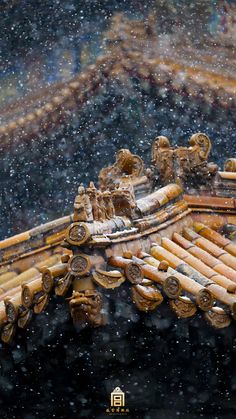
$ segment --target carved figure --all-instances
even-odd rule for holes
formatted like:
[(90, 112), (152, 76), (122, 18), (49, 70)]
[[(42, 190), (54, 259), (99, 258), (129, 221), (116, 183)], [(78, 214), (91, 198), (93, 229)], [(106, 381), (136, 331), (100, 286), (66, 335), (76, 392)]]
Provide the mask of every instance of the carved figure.
[(158, 136), (154, 141), (152, 147), (151, 153), (152, 163), (158, 170), (159, 178), (162, 184), (170, 183), (174, 181), (174, 150), (170, 147), (170, 143), (167, 137), (162, 136)]
[(115, 210), (115, 214), (117, 215), (121, 215), (126, 216), (134, 219), (136, 206), (136, 201), (132, 184), (126, 183), (121, 183), (119, 187), (116, 190), (112, 191), (112, 198)]
[(113, 204), (111, 192), (109, 191), (104, 191), (102, 194), (104, 205), (106, 218), (109, 219), (113, 218), (115, 215), (115, 209)]
[(142, 159), (138, 156), (134, 155), (127, 149), (122, 149), (117, 152), (116, 157), (116, 161), (113, 165), (108, 167), (101, 170), (99, 176), (99, 180), (100, 188), (102, 191), (114, 189), (114, 187), (118, 185), (122, 176), (128, 175), (131, 178), (139, 177), (143, 171), (143, 167), (144, 167)]
[(106, 322), (102, 313), (101, 314), (102, 304), (102, 298), (100, 293), (95, 290), (87, 290), (79, 292), (74, 292), (69, 302), (71, 314), (73, 319), (74, 323), (84, 327), (88, 325), (93, 327), (97, 327), (102, 325)]
[(216, 165), (207, 161), (211, 148), (211, 142), (207, 135), (201, 133), (197, 133), (192, 135), (189, 141), (190, 147), (183, 147), (171, 148), (169, 141), (166, 137), (157, 137), (154, 141), (152, 148), (152, 163), (157, 171), (159, 176), (159, 181), (163, 185), (174, 181), (182, 186), (187, 183), (193, 186), (193, 183), (200, 184), (206, 183), (209, 179), (209, 178), (215, 174), (218, 168)]
[(102, 192), (98, 190), (97, 193), (98, 208), (99, 212), (99, 221), (104, 221), (106, 218), (106, 210), (103, 198), (103, 196)]
[(92, 221), (92, 208), (91, 203), (89, 197), (85, 192), (85, 188), (84, 188), (83, 184), (81, 184), (78, 189), (78, 194), (75, 199), (74, 204), (74, 219), (73, 217), (74, 222), (81, 221)]
[(90, 181), (89, 186), (87, 189), (87, 193), (89, 197), (91, 203), (92, 209), (93, 218), (95, 221), (99, 221), (103, 220), (102, 212), (99, 205), (98, 198), (97, 190), (93, 182), (91, 182)]

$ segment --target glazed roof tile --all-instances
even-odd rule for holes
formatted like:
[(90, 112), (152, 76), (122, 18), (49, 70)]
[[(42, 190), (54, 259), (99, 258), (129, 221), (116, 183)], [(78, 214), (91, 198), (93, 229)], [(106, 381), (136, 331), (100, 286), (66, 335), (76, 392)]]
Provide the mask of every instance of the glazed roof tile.
[[(185, 93), (193, 97), (204, 97), (206, 101), (212, 104), (216, 97), (222, 107), (232, 107), (236, 89), (236, 82), (235, 77), (228, 75), (226, 70), (223, 74), (216, 74), (214, 66), (205, 69), (209, 55), (205, 57), (201, 66), (190, 66), (185, 60), (181, 59), (181, 54), (163, 57), (158, 47), (158, 38), (154, 33), (144, 37), (142, 31), (146, 32), (145, 23), (132, 22), (127, 20), (125, 24), (125, 30), (120, 22), (116, 22), (118, 32), (124, 33), (119, 42), (114, 43), (105, 55), (98, 57), (94, 64), (90, 65), (84, 73), (79, 74), (69, 81), (58, 83), (42, 90), (42, 98), (36, 94), (34, 98), (25, 99), (16, 106), (6, 117), (0, 128), (0, 135), (2, 147), (9, 147), (13, 138), (15, 143), (25, 138), (32, 139), (42, 132), (48, 132), (59, 124), (62, 120), (66, 121), (72, 109), (79, 109), (86, 101), (88, 97), (96, 94), (98, 88), (117, 77), (127, 83), (133, 77), (150, 84), (180, 92), (185, 88)], [(143, 31), (138, 30), (140, 36), (134, 36), (134, 24), (142, 27)], [(114, 29), (106, 35), (112, 40), (114, 36)], [(196, 56), (199, 51), (195, 51)]]
[[(145, 287), (150, 286), (150, 301), (156, 301), (155, 308), (163, 301), (154, 296), (156, 287), (165, 294), (170, 306), (177, 315), (184, 318), (192, 316), (198, 308), (205, 313), (205, 318), (216, 327), (224, 327), (230, 324), (230, 317), (236, 317), (236, 272), (235, 268), (236, 258), (232, 255), (235, 251), (235, 244), (210, 228), (202, 224), (192, 222), (192, 228), (181, 228), (178, 232), (174, 231), (165, 233), (165, 224), (163, 227), (162, 236), (157, 236), (157, 243), (146, 242), (145, 247), (146, 253), (141, 252), (135, 253), (136, 246), (129, 252), (120, 249), (120, 262), (116, 255), (109, 261), (110, 265), (122, 270), (131, 263), (141, 266), (142, 278), (148, 278), (152, 285), (144, 284), (134, 291), (135, 298), (147, 299), (148, 291)], [(71, 269), (66, 262), (70, 257), (70, 252), (61, 248), (56, 248), (57, 253), (52, 254), (35, 264), (33, 256), (31, 256), (31, 266), (21, 272), (14, 270), (14, 260), (8, 264), (9, 271), (0, 274), (0, 321), (2, 329), (2, 341), (7, 342), (12, 340), (17, 327), (26, 327), (34, 314), (39, 314), (48, 304), (50, 294), (55, 292), (60, 295), (60, 283), (67, 276)], [(170, 287), (171, 277), (176, 281), (180, 290), (176, 293), (175, 289)], [(167, 262), (166, 272), (162, 271), (161, 262)], [(14, 238), (7, 242), (10, 247), (18, 240)], [(121, 277), (117, 274), (113, 278), (114, 283)], [(141, 309), (143, 303), (137, 302), (137, 307)], [(198, 241), (204, 238), (204, 246)], [(29, 234), (20, 236), (29, 239)], [(178, 222), (175, 229), (179, 230)], [(61, 256), (63, 251), (66, 256)], [(73, 307), (77, 304), (73, 301)], [(69, 266), (73, 266), (71, 261)], [(123, 279), (118, 286), (125, 280)], [(64, 287), (62, 293), (64, 296)]]

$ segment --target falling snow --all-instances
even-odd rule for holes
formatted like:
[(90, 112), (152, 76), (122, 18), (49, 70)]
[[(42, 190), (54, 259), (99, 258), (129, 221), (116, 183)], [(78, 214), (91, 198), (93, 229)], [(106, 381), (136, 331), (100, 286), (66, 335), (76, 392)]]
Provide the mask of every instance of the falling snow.
[[(47, 311), (36, 318), (31, 328), (19, 334), (15, 347), (7, 347), (0, 343), (0, 406), (1, 418), (31, 419), (39, 417), (53, 418), (104, 418), (111, 391), (119, 385), (126, 393), (127, 405), (135, 418), (152, 419), (157, 418), (206, 419), (235, 418), (236, 385), (235, 362), (236, 342), (233, 327), (216, 333), (197, 317), (187, 323), (161, 311), (154, 315), (137, 314), (127, 303), (128, 297), (126, 293), (119, 297), (120, 307), (114, 294), (109, 296), (113, 305), (113, 320), (103, 329), (75, 333), (63, 301), (52, 301)], [(201, 91), (192, 96), (174, 89), (169, 79), (162, 85), (148, 83), (131, 74), (126, 77), (105, 78), (81, 106), (61, 110), (67, 115), (61, 123), (53, 122), (49, 130), (39, 129), (30, 137), (5, 142), (0, 135), (0, 230), (2, 239), (63, 215), (71, 213), (78, 184), (96, 180), (100, 169), (114, 161), (115, 152), (121, 148), (129, 148), (132, 152), (141, 156), (147, 164), (150, 160), (150, 146), (156, 135), (166, 135), (173, 144), (186, 144), (192, 133), (203, 131), (211, 138), (213, 145), (211, 160), (223, 168), (224, 160), (236, 154), (236, 101), (233, 93), (224, 107), (220, 101), (221, 91), (216, 87), (214, 101), (207, 101)], [(155, 47), (147, 41), (143, 57), (155, 57), (176, 62), (195, 70), (206, 71), (235, 80), (236, 2), (215, 0), (208, 1), (166, 0), (128, 1), (94, 0), (2, 0), (0, 6), (1, 16), (0, 39), (1, 52), (0, 71), (0, 128), (46, 104), (48, 97), (55, 96), (61, 87), (83, 72), (101, 56), (108, 54), (109, 45), (104, 41), (112, 20), (119, 12), (126, 19), (152, 23), (158, 39)], [(132, 37), (134, 50), (138, 41), (135, 33)], [(180, 72), (178, 80), (184, 80), (185, 74)]]

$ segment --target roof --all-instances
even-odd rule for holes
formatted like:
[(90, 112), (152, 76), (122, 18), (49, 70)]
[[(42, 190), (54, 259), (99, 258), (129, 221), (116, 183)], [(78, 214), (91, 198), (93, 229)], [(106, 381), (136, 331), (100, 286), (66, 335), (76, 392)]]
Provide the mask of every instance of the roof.
[[(158, 88), (164, 88), (168, 91), (177, 92), (186, 96), (203, 100), (210, 105), (217, 104), (224, 108), (234, 108), (234, 98), (236, 90), (236, 81), (234, 77), (226, 73), (216, 73), (214, 67), (208, 66), (210, 57), (206, 56), (201, 57), (202, 62), (199, 66), (187, 64), (185, 59), (180, 58), (182, 54), (177, 48), (178, 53), (172, 56), (164, 55), (158, 46), (158, 38), (151, 24), (143, 21), (130, 21), (124, 18), (120, 19), (115, 16), (110, 30), (105, 35), (107, 44), (103, 55), (99, 56), (93, 64), (87, 67), (86, 71), (65, 82), (55, 84), (28, 98), (23, 99), (2, 116), (2, 124), (0, 128), (0, 136), (2, 147), (6, 148), (10, 146), (12, 141), (16, 142), (25, 139), (34, 139), (41, 133), (48, 133), (56, 129), (63, 122), (69, 121), (68, 111), (74, 110), (79, 111), (88, 98), (95, 95), (98, 89), (105, 85), (109, 80), (119, 79), (126, 83), (130, 79), (135, 78)], [(191, 51), (192, 55), (199, 57), (198, 51)]]
[[(211, 324), (218, 328), (228, 326), (235, 317), (235, 264), (234, 243), (215, 231), (236, 224), (235, 204), (236, 166), (233, 158), (221, 172), (215, 164), (207, 163), (211, 146), (209, 138), (205, 134), (199, 133), (190, 137), (190, 147), (173, 148), (165, 137), (157, 137), (152, 148), (151, 169), (147, 170), (140, 158), (125, 150), (118, 154), (115, 164), (101, 171), (99, 178), (100, 185), (98, 190), (92, 183), (86, 189), (80, 187), (75, 201), (73, 214), (35, 228), (0, 242), (0, 315), (1, 337), (4, 342), (11, 342), (17, 327), (26, 328), (33, 314), (39, 314), (48, 304), (50, 295), (55, 294), (69, 299), (69, 308), (75, 325), (81, 323), (95, 327), (104, 324), (103, 293), (127, 285), (134, 305), (141, 311), (153, 310), (165, 300), (178, 317), (191, 317), (200, 309)], [(14, 141), (36, 138), (41, 129), (46, 133), (65, 122), (71, 110), (80, 108), (104, 84), (115, 79), (126, 82), (134, 77), (151, 86), (155, 86), (193, 97), (202, 97), (211, 104), (217, 99), (222, 107), (232, 107), (236, 84), (235, 79), (229, 75), (218, 74), (202, 67), (193, 68), (177, 58), (157, 56), (156, 50), (158, 39), (152, 25), (116, 18), (106, 36), (106, 54), (98, 58), (96, 62), (72, 80), (53, 86), (41, 95), (31, 98), (30, 106), (16, 106), (13, 113), (5, 113), (6, 124), (0, 128), (1, 146), (7, 147)]]
[[(92, 181), (87, 188), (80, 184), (75, 198), (73, 214), (43, 225), (0, 242), (0, 315), (1, 339), (5, 342), (11, 342), (17, 329), (27, 327), (33, 316), (41, 313), (47, 305), (52, 294), (68, 300), (68, 307), (75, 325), (97, 327), (106, 324), (106, 293), (125, 286), (128, 291), (132, 305), (142, 312), (152, 311), (165, 301), (178, 318), (190, 318), (200, 311), (209, 324), (217, 328), (229, 326), (236, 317), (236, 244), (218, 231), (226, 228), (230, 224), (230, 232), (232, 239), (236, 230), (234, 193), (236, 180), (233, 172), (217, 172), (217, 166), (207, 162), (211, 140), (200, 132), (190, 137), (190, 147), (171, 148), (166, 137), (158, 137), (154, 140), (151, 169), (146, 169), (141, 159), (127, 150), (118, 151), (114, 165), (101, 170), (99, 177), (100, 185), (98, 190)], [(225, 179), (227, 183), (227, 196), (223, 197), (219, 179)], [(198, 187), (192, 183), (192, 174), (198, 173)], [(175, 170), (171, 173), (173, 161)], [(205, 175), (209, 181), (206, 185)]]

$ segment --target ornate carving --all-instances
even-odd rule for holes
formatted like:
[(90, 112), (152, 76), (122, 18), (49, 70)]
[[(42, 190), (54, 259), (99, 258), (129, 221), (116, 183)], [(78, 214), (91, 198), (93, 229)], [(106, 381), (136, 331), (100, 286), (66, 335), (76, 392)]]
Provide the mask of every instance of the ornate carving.
[[(197, 307), (206, 312), (205, 316), (212, 325), (219, 328), (229, 325), (230, 321), (225, 311), (213, 307), (213, 295), (232, 317), (236, 320), (235, 284), (228, 284), (235, 264), (232, 255), (236, 254), (235, 245), (217, 233), (198, 223), (194, 223), (190, 216), (183, 217), (191, 213), (183, 197), (183, 189), (175, 183), (153, 191), (142, 189), (143, 197), (136, 202), (133, 185), (143, 186), (148, 180), (147, 175), (133, 181), (140, 173), (142, 162), (126, 150), (121, 150), (112, 171), (110, 186), (118, 180), (118, 186), (110, 190), (98, 191), (91, 181), (86, 192), (81, 184), (76, 198), (74, 220), (85, 220), (73, 222), (67, 230), (65, 244), (71, 251), (62, 255), (59, 263), (61, 251), (53, 237), (60, 233), (59, 237), (64, 237), (64, 230), (71, 218), (50, 224), (51, 235), (44, 235), (45, 225), (32, 232), (27, 232), (5, 241), (0, 245), (3, 250), (1, 283), (3, 293), (6, 281), (15, 286), (4, 295), (0, 313), (0, 318), (3, 329), (2, 339), (6, 341), (10, 340), (16, 323), (22, 328), (26, 326), (33, 312), (40, 313), (48, 303), (50, 293), (54, 288), (57, 295), (64, 296), (73, 284), (74, 293), (70, 299), (70, 309), (75, 323), (94, 326), (98, 326), (104, 323), (101, 295), (95, 289), (96, 284), (105, 289), (113, 289), (119, 287), (127, 278), (130, 282), (133, 300), (139, 310), (145, 311), (153, 310), (162, 302), (163, 297), (154, 284), (156, 282), (170, 300), (169, 304), (179, 317), (191, 317), (196, 311)], [(190, 147), (171, 148), (167, 137), (157, 137), (152, 147), (152, 164), (157, 167), (161, 181), (168, 184), (172, 180), (185, 182), (199, 175), (203, 178), (214, 173), (207, 162), (211, 146), (209, 138), (203, 134), (194, 134), (190, 140)], [(46, 268), (39, 262), (31, 269), (28, 264), (36, 248), (40, 258), (53, 253), (55, 244), (58, 254), (49, 257)], [(220, 216), (219, 225), (229, 220), (234, 221), (235, 203), (233, 197), (228, 199), (226, 215)], [(12, 256), (12, 246), (17, 247), (15, 253), (21, 245), (24, 250), (19, 253), (20, 257), (13, 266), (6, 264), (10, 259), (4, 256), (8, 253)], [(216, 269), (215, 276), (210, 266), (216, 266), (211, 253), (221, 259), (224, 255), (225, 266)], [(225, 225), (225, 232), (231, 233), (231, 238), (236, 236), (235, 225)], [(107, 266), (116, 267), (124, 272), (101, 270)], [(196, 252), (192, 252), (193, 246), (187, 239), (193, 241), (197, 240)], [(185, 266), (184, 260), (194, 266), (195, 272)], [(18, 269), (23, 271), (27, 265), (26, 275), (17, 275)], [(186, 295), (190, 297), (181, 297), (182, 286)], [(209, 198), (204, 197), (202, 209)], [(109, 173), (108, 169), (106, 180), (108, 187)], [(199, 264), (197, 259), (202, 260), (205, 264)], [(214, 243), (211, 247), (206, 239)], [(39, 271), (43, 273), (41, 282)], [(22, 294), (18, 291), (22, 284)], [(153, 245), (152, 241), (156, 241), (158, 245)], [(205, 255), (202, 249), (210, 253)], [(182, 236), (178, 232), (174, 234), (174, 230), (181, 232)], [(149, 248), (151, 254), (145, 253)], [(205, 187), (200, 191), (205, 193)], [(143, 279), (144, 275), (150, 279)]]
[(90, 182), (89, 186), (87, 189), (87, 193), (89, 197), (92, 208), (92, 212), (93, 218), (95, 221), (103, 221), (105, 218), (105, 213), (104, 215), (105, 210), (102, 210), (100, 207), (98, 197), (98, 192), (93, 182)]
[(231, 158), (227, 160), (226, 161), (224, 165), (224, 170), (227, 172), (236, 172), (236, 158)]
[(79, 222), (78, 223), (74, 223), (69, 226), (66, 234), (66, 238), (69, 243), (73, 245), (80, 245), (84, 243), (90, 239), (91, 235), (90, 231), (88, 227), (85, 223)]
[(209, 312), (204, 313), (206, 320), (214, 327), (218, 329), (230, 326), (231, 320), (230, 318), (224, 310), (219, 307), (213, 307), (212, 310), (208, 311)]
[(32, 318), (32, 310), (24, 310), (19, 317), (18, 320), (17, 324), (19, 328), (26, 328), (31, 320)]
[(197, 133), (192, 135), (189, 141), (190, 147), (183, 147), (171, 148), (169, 141), (166, 137), (157, 137), (154, 141), (152, 148), (152, 163), (156, 169), (159, 176), (160, 184), (166, 184), (174, 181), (182, 185), (189, 182), (191, 186), (206, 183), (211, 176), (215, 175), (218, 168), (216, 164), (208, 163), (207, 161), (211, 148), (211, 142), (207, 135), (201, 133)]
[(214, 300), (210, 291), (205, 288), (201, 289), (203, 290), (200, 290), (196, 298), (196, 302), (200, 309), (204, 311), (208, 311), (211, 310), (212, 306), (213, 306)]
[(75, 199), (74, 204), (74, 214), (73, 221), (75, 222), (82, 221), (86, 222), (87, 221), (92, 221), (92, 208), (89, 197), (85, 192), (85, 188), (84, 188), (83, 184), (81, 184), (78, 189), (78, 194)]
[(22, 303), (23, 303), (26, 308), (27, 306), (27, 308), (31, 306), (32, 302), (32, 296), (30, 292), (30, 289), (27, 287), (23, 287), (22, 292)]
[(115, 215), (115, 209), (113, 204), (111, 192), (107, 190), (102, 193), (103, 199), (104, 204), (105, 212), (106, 219), (110, 219), (114, 217)]
[(168, 297), (171, 299), (175, 299), (179, 297), (182, 290), (180, 283), (180, 281), (174, 276), (170, 276), (164, 281), (163, 286), (163, 290), (167, 296)]
[(149, 311), (154, 310), (157, 306), (161, 304), (163, 300), (163, 297), (160, 291), (159, 292), (155, 286), (153, 286), (135, 285), (131, 287), (133, 301), (138, 309), (142, 311)]
[(77, 254), (72, 257), (69, 262), (69, 271), (75, 276), (82, 276), (86, 275), (89, 271), (91, 267), (91, 265), (90, 260), (88, 256), (84, 254)]
[(139, 264), (134, 262), (129, 262), (125, 267), (124, 271), (127, 278), (132, 284), (139, 284), (142, 282), (143, 278), (143, 273), (141, 268)]
[(171, 309), (175, 312), (178, 317), (182, 318), (186, 318), (191, 317), (196, 313), (197, 309), (196, 305), (187, 297), (183, 296), (181, 296), (177, 298), (179, 299), (170, 300), (169, 302)]
[(102, 192), (98, 190), (97, 193), (97, 198), (99, 214), (99, 221), (104, 221), (106, 218), (106, 210)]
[(144, 165), (142, 159), (138, 156), (134, 155), (127, 149), (122, 149), (117, 152), (116, 157), (116, 162), (112, 166), (105, 168), (100, 171), (99, 178), (99, 184), (102, 191), (104, 191), (108, 189), (112, 190), (115, 186), (119, 185), (121, 178), (126, 175), (132, 179), (138, 177), (142, 174)]
[[(48, 294), (51, 292), (54, 287), (58, 282), (60, 278), (63, 278), (66, 274), (68, 270), (68, 264), (66, 263), (58, 263), (60, 264), (56, 264), (51, 267), (47, 268), (43, 268), (42, 279), (42, 291)], [(65, 260), (64, 257), (63, 260)]]
[(211, 150), (211, 142), (208, 136), (202, 133), (197, 133), (192, 135), (189, 141), (190, 146), (192, 147), (192, 151), (194, 154), (195, 150), (197, 155), (194, 159), (199, 159), (199, 163), (201, 159), (202, 160), (207, 160), (208, 157)]
[(154, 165), (158, 170), (159, 177), (162, 184), (166, 184), (174, 182), (175, 177), (174, 170), (174, 159), (173, 155), (174, 151), (170, 146), (170, 143), (167, 137), (162, 136), (158, 136), (154, 141), (152, 145), (151, 155), (152, 161), (152, 165)]
[(42, 275), (42, 287), (45, 292), (46, 293), (50, 293), (52, 290), (54, 286), (54, 280), (51, 274), (50, 275), (50, 271), (44, 271)]
[(99, 269), (95, 269), (97, 270), (93, 272), (93, 278), (96, 283), (104, 288), (109, 289), (113, 289), (120, 286), (125, 280), (125, 277), (118, 271), (104, 271)]
[(41, 292), (41, 295), (39, 294), (35, 296), (35, 302), (33, 308), (34, 313), (37, 314), (41, 313), (46, 307), (48, 305), (49, 301), (49, 295), (47, 294), (42, 294)]
[(115, 214), (118, 216), (126, 216), (130, 218), (134, 218), (136, 214), (135, 212), (136, 206), (136, 202), (133, 188), (132, 184), (128, 183), (122, 183), (119, 187), (113, 191), (112, 192), (112, 198), (115, 210)]
[(7, 323), (3, 328), (1, 334), (1, 338), (4, 343), (11, 343), (15, 335), (16, 329), (16, 323)]
[(6, 309), (7, 319), (10, 323), (12, 323), (16, 322), (18, 316), (19, 310), (17, 304), (16, 306), (10, 301), (4, 301)]
[(102, 325), (106, 322), (102, 313), (101, 314), (102, 306), (102, 299), (101, 294), (94, 290), (86, 290), (83, 292), (74, 292), (69, 302), (70, 310), (74, 323), (84, 327), (90, 325), (88, 326), (97, 327)]
[(57, 281), (57, 284), (55, 288), (55, 294), (61, 296), (65, 296), (67, 293), (73, 281), (74, 277), (69, 271), (65, 276)]

